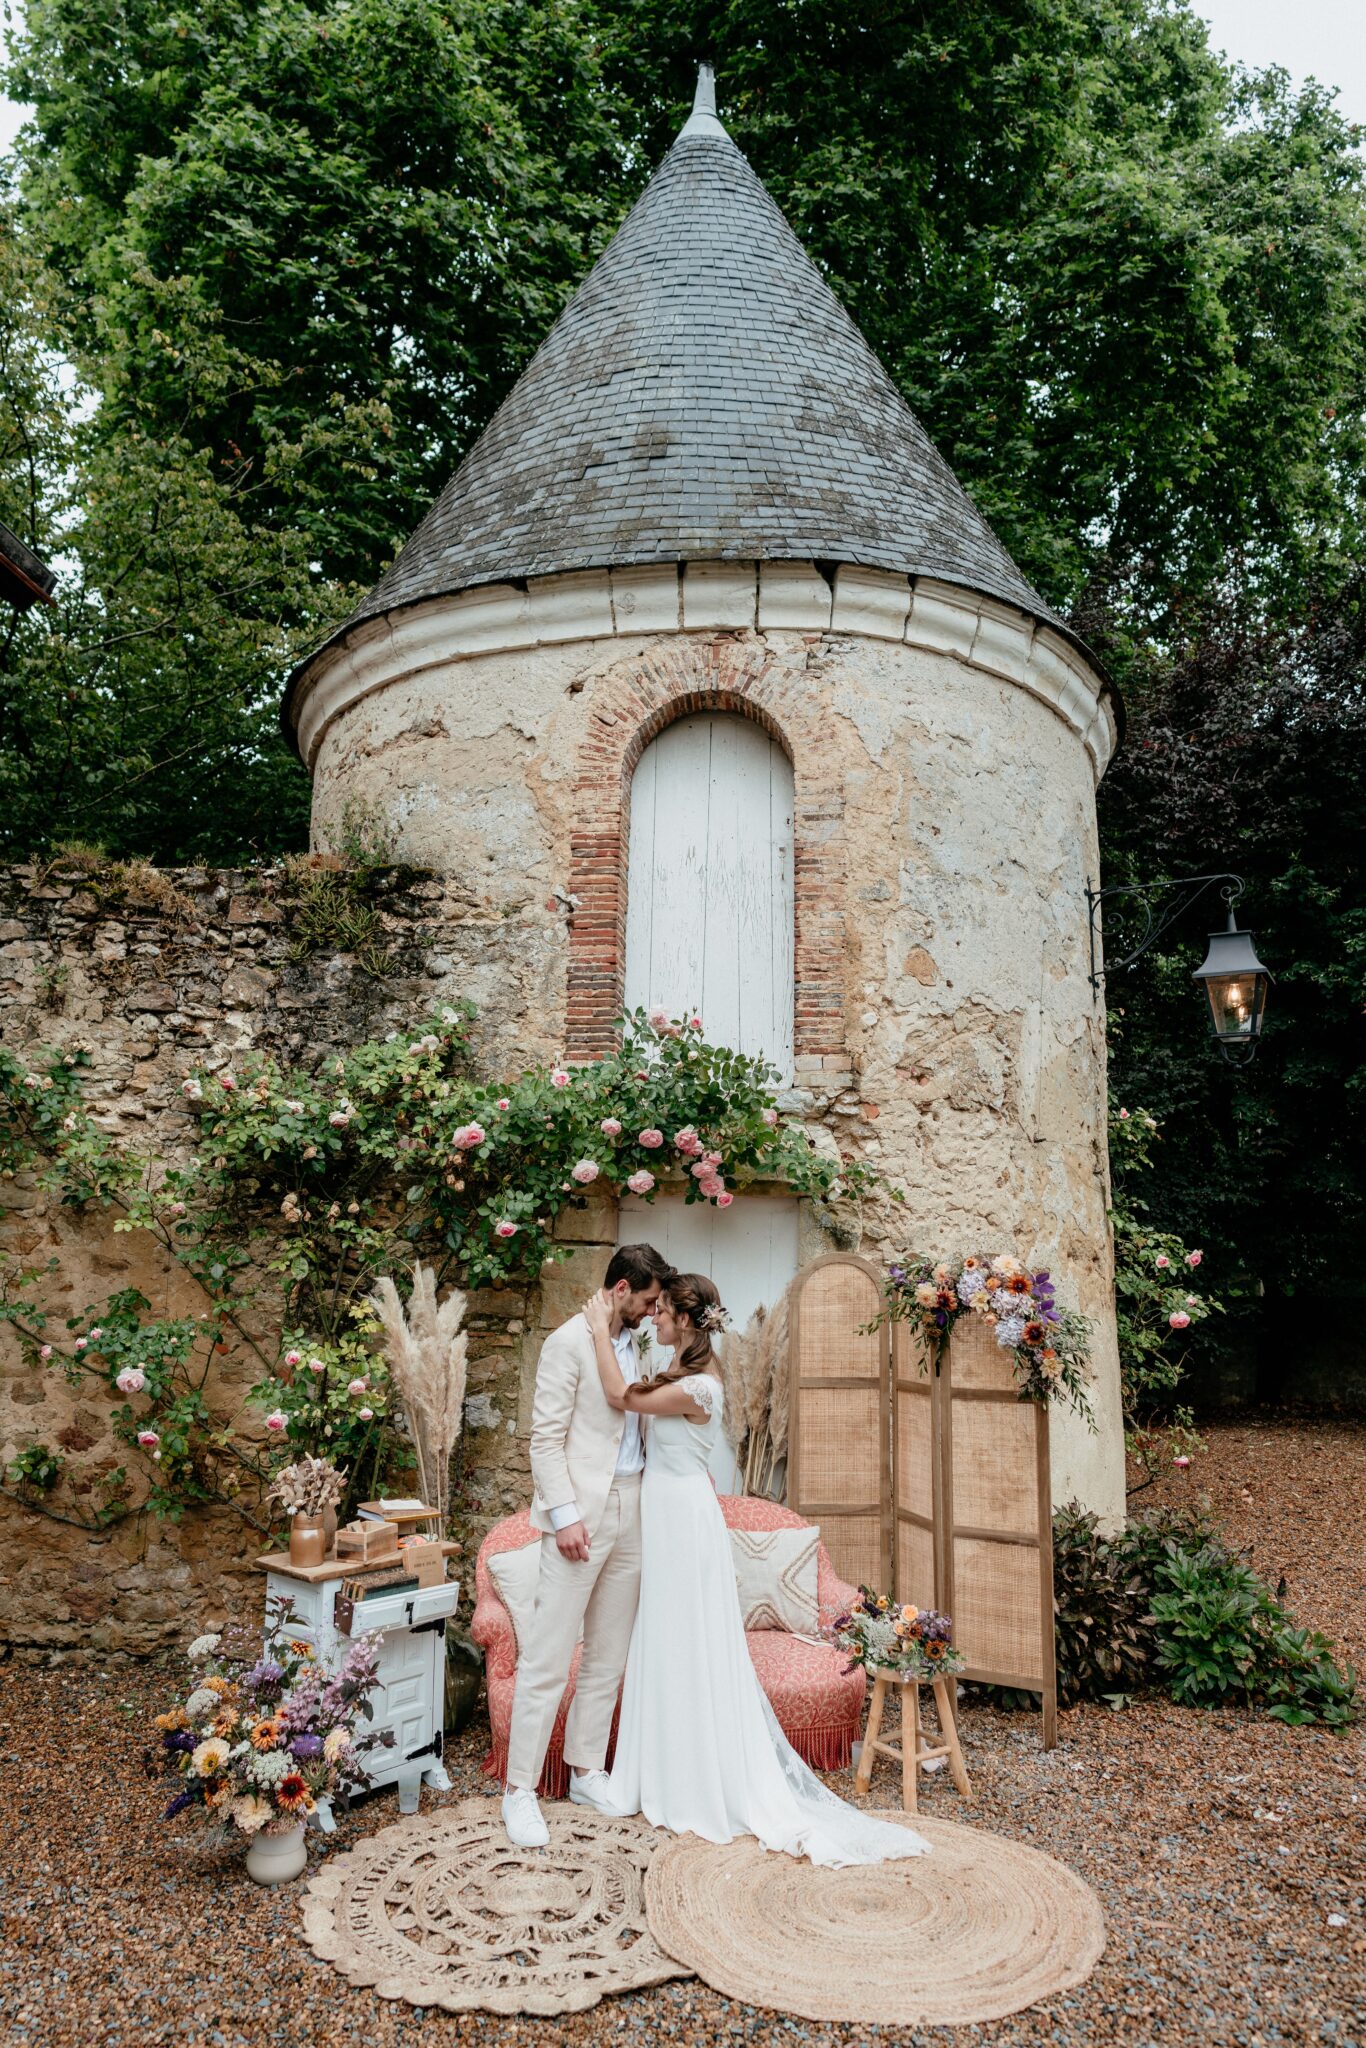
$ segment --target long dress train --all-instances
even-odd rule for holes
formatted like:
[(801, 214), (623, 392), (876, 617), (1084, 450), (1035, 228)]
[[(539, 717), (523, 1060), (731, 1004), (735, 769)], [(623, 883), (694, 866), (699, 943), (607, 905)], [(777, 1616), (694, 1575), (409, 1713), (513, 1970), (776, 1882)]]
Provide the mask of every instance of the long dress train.
[(709, 1416), (701, 1425), (680, 1417), (651, 1417), (641, 1501), (642, 1559), (640, 1602), (628, 1659), (608, 1805), (615, 1813), (641, 1813), (656, 1826), (722, 1843), (742, 1834), (754, 1834), (766, 1847), (830, 1866), (870, 1863), (928, 1853), (930, 1844), (907, 1828), (872, 1818), (836, 1797), (804, 1763), (786, 1740), (754, 1672), (745, 1641), (726, 1525), (709, 1476), (708, 1462), (720, 1424), (723, 1389), (711, 1375), (698, 1374), (688, 1391)]

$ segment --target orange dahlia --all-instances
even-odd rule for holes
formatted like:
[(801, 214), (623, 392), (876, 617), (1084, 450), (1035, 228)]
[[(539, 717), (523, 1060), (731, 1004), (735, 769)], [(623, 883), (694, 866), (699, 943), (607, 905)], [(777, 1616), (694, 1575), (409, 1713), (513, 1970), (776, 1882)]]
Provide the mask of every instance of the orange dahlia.
[(275, 1719), (260, 1720), (252, 1729), (250, 1737), (253, 1747), (257, 1750), (263, 1752), (276, 1748), (282, 1725)]

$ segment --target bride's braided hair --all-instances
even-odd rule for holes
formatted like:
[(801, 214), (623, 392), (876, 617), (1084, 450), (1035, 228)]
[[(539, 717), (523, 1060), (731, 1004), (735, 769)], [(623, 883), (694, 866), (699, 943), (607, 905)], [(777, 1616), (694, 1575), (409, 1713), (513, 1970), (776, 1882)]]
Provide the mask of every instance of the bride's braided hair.
[(676, 1315), (686, 1314), (695, 1326), (676, 1351), (669, 1369), (659, 1377), (665, 1381), (704, 1371), (713, 1361), (712, 1332), (725, 1328), (726, 1314), (714, 1283), (706, 1275), (673, 1273), (663, 1291)]

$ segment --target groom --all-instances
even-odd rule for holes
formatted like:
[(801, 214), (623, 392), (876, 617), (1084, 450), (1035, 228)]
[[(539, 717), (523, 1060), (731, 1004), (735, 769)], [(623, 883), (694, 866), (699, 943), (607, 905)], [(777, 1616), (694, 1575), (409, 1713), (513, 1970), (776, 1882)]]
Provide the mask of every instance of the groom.
[[(565, 1732), (564, 1757), (571, 1770), (570, 1799), (596, 1807), (606, 1786), (606, 1749), (637, 1608), (640, 1576), (640, 1484), (645, 1459), (638, 1415), (613, 1411), (603, 1394), (591, 1334), (581, 1312), (547, 1337), (538, 1364), (529, 1449), (534, 1490), (530, 1521), (541, 1534), (537, 1603), (530, 1643), (521, 1645), (511, 1721), (503, 1820), (511, 1841), (520, 1848), (544, 1847), (550, 1839), (535, 1793), (581, 1627), (584, 1649)], [(607, 1266), (603, 1287), (611, 1307), (611, 1334), (624, 1379), (640, 1376), (635, 1332), (656, 1304), (672, 1270), (652, 1246), (620, 1246)]]

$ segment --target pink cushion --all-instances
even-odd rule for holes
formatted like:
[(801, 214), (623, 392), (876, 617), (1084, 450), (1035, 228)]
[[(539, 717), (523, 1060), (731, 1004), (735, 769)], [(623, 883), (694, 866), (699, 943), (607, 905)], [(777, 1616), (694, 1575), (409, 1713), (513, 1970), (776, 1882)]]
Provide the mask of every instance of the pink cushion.
[[(831, 1770), (846, 1767), (860, 1724), (866, 1684), (861, 1668), (844, 1676), (841, 1655), (828, 1645), (809, 1644), (778, 1630), (749, 1631), (747, 1641), (754, 1668), (790, 1743), (813, 1768)], [(470, 1632), (484, 1650), (492, 1746), (484, 1768), (500, 1778), (505, 1770), (516, 1667), (516, 1642), (512, 1625), (487, 1565), (487, 1558), (540, 1539), (531, 1528), (528, 1511), (522, 1510), (495, 1525), (483, 1539), (476, 1562), (476, 1604)], [(756, 1530), (807, 1526), (803, 1517), (773, 1502), (746, 1496), (719, 1497), (727, 1527)], [(565, 1720), (578, 1669), (579, 1654), (576, 1650), (568, 1683), (558, 1711), (540, 1789), (548, 1796), (565, 1797), (568, 1783), (562, 1753)], [(818, 1564), (818, 1599), (823, 1622), (848, 1605), (856, 1590), (839, 1579), (822, 1544)]]

